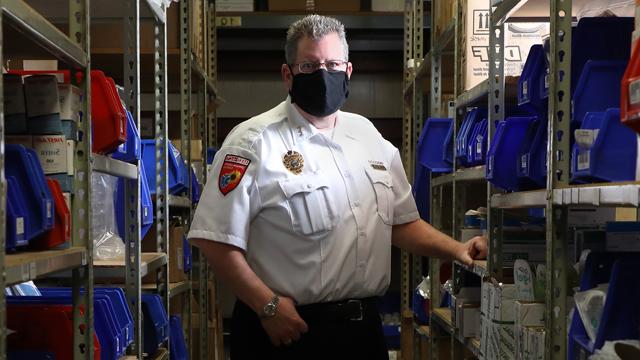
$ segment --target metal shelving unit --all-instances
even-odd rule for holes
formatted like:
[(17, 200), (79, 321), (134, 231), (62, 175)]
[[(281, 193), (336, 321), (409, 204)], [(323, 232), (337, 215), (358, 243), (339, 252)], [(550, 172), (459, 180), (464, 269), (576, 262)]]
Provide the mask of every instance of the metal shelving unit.
[[(73, 350), (75, 359), (92, 358), (93, 352), (84, 353), (83, 349), (93, 349), (93, 243), (88, 235), (91, 227), (91, 210), (90, 197), (85, 195), (90, 193), (90, 176), (92, 170), (90, 136), (78, 141), (74, 158), (75, 173), (74, 182), (75, 195), (72, 199), (71, 210), (73, 221), (71, 248), (64, 250), (44, 251), (6, 255), (4, 249), (5, 245), (6, 187), (4, 180), (0, 184), (0, 245), (3, 249), (0, 253), (0, 267), (2, 271), (0, 278), (0, 288), (24, 281), (36, 279), (59, 271), (72, 269), (73, 283), (72, 293), (74, 329)], [(75, 36), (68, 36), (59, 30), (40, 14), (22, 0), (2, 1), (2, 14), (0, 21), (4, 20), (19, 31), (26, 40), (41, 47), (49, 54), (82, 73), (84, 80), (78, 83), (78, 79), (74, 78), (75, 84), (84, 93), (82, 106), (84, 114), (88, 114), (88, 106), (90, 99), (89, 70), (88, 39), (89, 25), (87, 1), (69, 1), (69, 30)], [(5, 359), (7, 350), (6, 341), (7, 336), (5, 295), (3, 291), (0, 295), (0, 305), (4, 310), (0, 312), (0, 358)], [(78, 130), (90, 134), (91, 122), (90, 116), (86, 116), (78, 122)], [(0, 146), (0, 179), (4, 179), (4, 146)], [(0, 119), (0, 139), (4, 140), (4, 115)], [(4, 113), (3, 105), (0, 101), (0, 114)], [(0, 42), (14, 40), (1, 37)], [(1, 57), (12, 55), (3, 53), (0, 58), (4, 62)], [(80, 287), (87, 290), (80, 294)], [(82, 315), (79, 307), (85, 308)]]
[[(456, 94), (456, 122), (454, 137), (466, 107), (481, 104), (489, 109), (489, 143), (495, 132), (494, 120), (504, 120), (506, 103), (515, 97), (515, 79), (504, 77), (504, 23), (510, 21), (549, 21), (551, 26), (549, 127), (547, 156), (550, 160), (547, 172), (547, 183), (545, 189), (512, 193), (503, 193), (486, 182), (484, 178), (485, 166), (466, 169), (454, 169), (453, 173), (431, 178), (431, 221), (434, 226), (457, 237), (464, 212), (468, 207), (469, 186), (476, 193), (486, 190), (487, 224), (489, 243), (489, 257), (468, 267), (455, 261), (453, 266), (454, 288), (461, 286), (461, 275), (464, 270), (484, 279), (503, 280), (502, 243), (502, 222), (504, 209), (544, 208), (546, 215), (546, 343), (546, 359), (566, 359), (567, 320), (568, 309), (566, 298), (569, 291), (567, 281), (567, 230), (568, 207), (627, 207), (636, 208), (640, 206), (640, 182), (575, 185), (569, 185), (569, 157), (558, 154), (569, 154), (569, 137), (560, 135), (569, 133), (569, 122), (562, 118), (570, 114), (570, 98), (559, 94), (569, 94), (570, 79), (572, 0), (504, 0), (490, 8), (489, 49), (489, 78), (470, 89)], [(431, 76), (429, 116), (442, 117), (441, 101), (442, 91), (441, 54), (454, 45), (456, 74), (461, 74), (461, 40), (462, 2), (457, 0), (454, 20), (439, 37), (431, 36), (430, 71), (419, 65), (412, 80), (410, 71), (405, 71), (404, 103), (416, 101), (414, 80)], [(439, 359), (438, 340), (448, 336), (452, 340), (450, 358), (460, 360), (468, 349), (475, 357), (481, 356), (477, 340), (461, 338), (452, 323), (449, 309), (432, 308), (430, 319), (431, 359)], [(430, 278), (439, 279), (440, 261), (430, 258)], [(440, 285), (434, 280), (431, 289), (433, 307), (439, 304)], [(407, 5), (406, 20), (407, 31), (415, 31), (410, 21), (415, 15)], [(415, 269), (406, 269), (407, 264), (403, 262), (403, 276), (409, 276)], [(462, 79), (455, 77), (454, 90)], [(412, 54), (405, 52), (405, 58)]]

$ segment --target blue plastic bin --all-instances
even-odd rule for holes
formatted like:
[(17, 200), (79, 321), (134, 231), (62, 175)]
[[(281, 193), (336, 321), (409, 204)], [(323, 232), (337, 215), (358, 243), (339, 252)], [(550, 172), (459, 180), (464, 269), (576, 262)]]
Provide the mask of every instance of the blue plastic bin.
[(55, 360), (55, 356), (52, 352), (44, 351), (13, 351), (7, 350), (7, 360)]
[[(155, 139), (141, 140), (142, 150), (142, 157), (147, 175), (147, 181), (150, 192), (150, 194), (154, 195), (156, 191), (156, 182), (155, 173), (156, 169), (155, 148)], [(169, 146), (168, 157), (168, 180), (169, 192), (175, 195), (184, 190), (186, 182), (183, 180), (183, 176), (179, 169), (178, 159), (175, 155), (175, 147), (168, 142)]]
[(13, 177), (18, 181), (14, 182), (16, 191), (22, 195), (23, 203), (27, 211), (29, 219), (28, 223), (25, 223), (25, 235), (27, 240), (30, 240), (53, 228), (54, 220), (54, 204), (53, 199), (45, 178), (42, 168), (35, 152), (20, 145), (13, 145), (7, 144), (5, 147), (5, 169), (7, 177)]
[(517, 177), (518, 159), (524, 138), (530, 124), (538, 118), (536, 117), (512, 117), (498, 123), (495, 134), (489, 148), (487, 157), (486, 176), (487, 180), (496, 186), (509, 191), (516, 191), (520, 190), (521, 184)]
[(131, 113), (127, 110), (127, 138), (126, 142), (118, 146), (116, 150), (112, 155), (113, 158), (127, 162), (134, 162), (141, 159), (141, 139), (137, 128)]
[(545, 51), (542, 44), (538, 44), (531, 47), (520, 77), (518, 81), (518, 106), (526, 109), (532, 112), (532, 114), (542, 114), (546, 113), (548, 106), (548, 63)]
[(201, 195), (201, 188), (196, 176), (195, 172), (192, 167), (191, 170), (191, 199), (194, 204), (198, 203)]
[(547, 116), (541, 118), (537, 118), (529, 124), (523, 140), (522, 145), (517, 162), (517, 176), (520, 183), (520, 190), (524, 190), (537, 189), (546, 187), (546, 174), (547, 168), (546, 164), (547, 130)]
[(587, 61), (582, 72), (579, 76), (579, 80), (572, 98), (572, 131), (579, 128), (587, 112), (604, 111), (609, 108), (619, 107), (620, 103), (620, 85), (625, 69), (627, 65), (627, 61)]
[(170, 360), (189, 360), (189, 354), (184, 336), (183, 328), (182, 323), (180, 316), (174, 315), (170, 315), (170, 341), (171, 347), (170, 356)]
[(473, 161), (470, 161), (469, 152), (469, 146), (472, 141), (473, 143), (473, 133), (477, 124), (487, 117), (487, 109), (474, 107), (475, 108), (468, 108), (466, 115), (462, 122), (460, 129), (457, 134), (456, 141), (456, 159), (461, 166), (472, 166)]
[(175, 148), (173, 144), (169, 142), (169, 156), (174, 155), (178, 169), (177, 170), (176, 183), (174, 188), (170, 188), (170, 192), (175, 195), (185, 194), (188, 190), (189, 178), (189, 169), (186, 162), (179, 149)]
[(416, 174), (412, 188), (414, 198), (421, 218), (426, 221), (429, 221), (430, 212), (430, 203), (429, 199), (430, 187), (430, 175), (429, 170), (425, 167), (420, 165), (416, 165)]
[[(154, 219), (153, 204), (149, 187), (148, 182), (143, 179), (147, 178), (145, 165), (142, 161), (139, 165), (140, 193), (140, 203), (141, 233), (141, 238), (143, 238), (152, 226)], [(115, 199), (116, 219), (118, 227), (118, 231), (121, 238), (125, 239), (125, 214), (124, 205), (125, 200), (124, 196), (125, 186), (125, 179), (119, 177), (117, 186)]]
[(628, 61), (630, 55), (631, 45), (631, 35), (634, 27), (633, 18), (627, 17), (582, 17), (578, 23), (572, 34), (572, 56), (571, 60), (572, 88), (572, 92), (575, 90), (580, 76), (588, 60), (617, 60)]
[(16, 178), (12, 176), (7, 176), (7, 193), (6, 216), (6, 238), (5, 249), (8, 251), (15, 251), (17, 247), (25, 246), (29, 244), (29, 240), (26, 236), (25, 229), (28, 228), (29, 217), (25, 203)]
[(217, 149), (212, 147), (208, 147), (210, 148), (207, 148), (207, 164), (210, 165), (213, 163), (213, 160), (217, 151)]
[(488, 123), (488, 119), (484, 119), (476, 124), (472, 133), (468, 146), (467, 155), (469, 166), (474, 166), (481, 165), (485, 164), (486, 160), (487, 145), (488, 133), (488, 129), (487, 127)]
[(591, 144), (581, 142), (580, 137), (576, 136), (576, 142), (573, 147), (571, 161), (572, 181), (581, 182), (607, 182), (635, 180), (636, 168), (637, 137), (633, 130), (620, 123), (620, 111), (615, 107), (602, 112), (595, 112), (587, 113), (582, 123), (581, 130), (576, 130), (584, 133), (583, 138), (596, 137)]
[(161, 345), (168, 339), (169, 333), (169, 323), (166, 311), (163, 306), (161, 297), (156, 294), (142, 294), (142, 307), (144, 319), (144, 352), (150, 354), (154, 354)]
[(638, 339), (640, 335), (640, 307), (638, 307), (637, 300), (640, 296), (640, 279), (637, 275), (637, 264), (640, 259), (640, 253), (590, 253), (587, 259), (581, 280), (580, 287), (581, 291), (589, 290), (602, 283), (609, 283), (608, 291), (595, 341), (591, 341), (588, 336), (576, 309), (570, 328), (567, 358), (571, 360), (585, 358), (604, 345), (604, 341), (612, 341), (626, 339)]
[(453, 152), (452, 144), (453, 120), (450, 118), (428, 118), (424, 126), (418, 142), (418, 160), (421, 165), (424, 166), (434, 173), (447, 173), (452, 171), (452, 162), (451, 160)]
[[(124, 334), (124, 344), (125, 348), (134, 341), (134, 326), (133, 317), (127, 302), (124, 290), (120, 288), (100, 288), (96, 287), (94, 290), (94, 294), (98, 294), (106, 296), (110, 299), (115, 313), (115, 318), (118, 324), (118, 326)], [(42, 295), (49, 296), (71, 297), (71, 288), (39, 288)]]

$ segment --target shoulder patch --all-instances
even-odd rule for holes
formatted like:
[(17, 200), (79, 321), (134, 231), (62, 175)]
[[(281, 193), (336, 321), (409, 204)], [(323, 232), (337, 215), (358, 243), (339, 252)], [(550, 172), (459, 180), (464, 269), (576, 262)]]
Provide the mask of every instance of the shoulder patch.
[(219, 175), (219, 189), (223, 195), (226, 195), (237, 187), (245, 173), (251, 161), (251, 160), (232, 154), (227, 154), (224, 159)]

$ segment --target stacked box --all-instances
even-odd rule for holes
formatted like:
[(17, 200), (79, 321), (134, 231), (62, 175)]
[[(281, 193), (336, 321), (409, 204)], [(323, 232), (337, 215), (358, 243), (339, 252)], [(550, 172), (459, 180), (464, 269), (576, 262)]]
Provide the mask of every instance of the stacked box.
[(507, 360), (514, 359), (515, 355), (514, 307), (516, 290), (514, 284), (493, 283), (485, 280), (482, 285), (481, 328), (481, 353), (485, 359)]
[[(545, 307), (544, 303), (538, 302), (515, 301), (515, 347), (516, 351), (515, 360), (536, 359), (543, 359), (544, 355), (544, 337)], [(540, 333), (542, 328), (542, 336)], [(542, 349), (538, 348), (542, 345)]]

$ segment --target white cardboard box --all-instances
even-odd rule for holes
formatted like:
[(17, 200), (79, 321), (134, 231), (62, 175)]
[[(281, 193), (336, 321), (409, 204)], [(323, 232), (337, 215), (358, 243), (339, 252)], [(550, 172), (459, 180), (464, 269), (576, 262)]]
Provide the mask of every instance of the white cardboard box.
[(58, 83), (58, 92), (60, 108), (60, 116), (61, 120), (71, 120), (78, 122), (79, 120), (81, 108), (82, 103), (81, 102), (82, 95), (81, 90), (77, 87), (70, 84)]
[(480, 303), (467, 303), (459, 306), (460, 312), (461, 323), (459, 327), (461, 333), (463, 337), (478, 337), (481, 335), (480, 314)]
[(24, 82), (26, 103), (27, 117), (34, 117), (44, 115), (56, 114), (60, 113), (60, 106), (59, 102), (57, 77), (53, 75), (35, 75), (24, 78)]
[(525, 327), (526, 340), (524, 350), (524, 359), (529, 360), (544, 360), (545, 356), (545, 331), (543, 327)]
[[(467, 7), (462, 11), (466, 13), (465, 31), (467, 35), (462, 37), (466, 43), (463, 57), (464, 81), (464, 90), (469, 89), (488, 78), (489, 52), (489, 0), (467, 0)], [(519, 76), (521, 72), (529, 52), (530, 47), (535, 44), (542, 44), (542, 37), (549, 34), (549, 23), (514, 23), (505, 25), (504, 64), (505, 76)]]
[(537, 327), (544, 326), (545, 322), (545, 305), (541, 302), (515, 301), (515, 324), (518, 326), (523, 326), (530, 327), (535, 326)]
[(67, 161), (67, 143), (64, 135), (40, 135), (38, 136), (33, 136), (33, 147), (37, 154), (45, 174), (55, 174), (66, 173), (68, 172)]
[(492, 298), (491, 302), (492, 306), (489, 310), (489, 317), (493, 322), (506, 323), (513, 323), (515, 318), (514, 315), (514, 309), (516, 293), (516, 288), (514, 284), (506, 284), (502, 283), (500, 284), (492, 284), (493, 288), (492, 293)]

